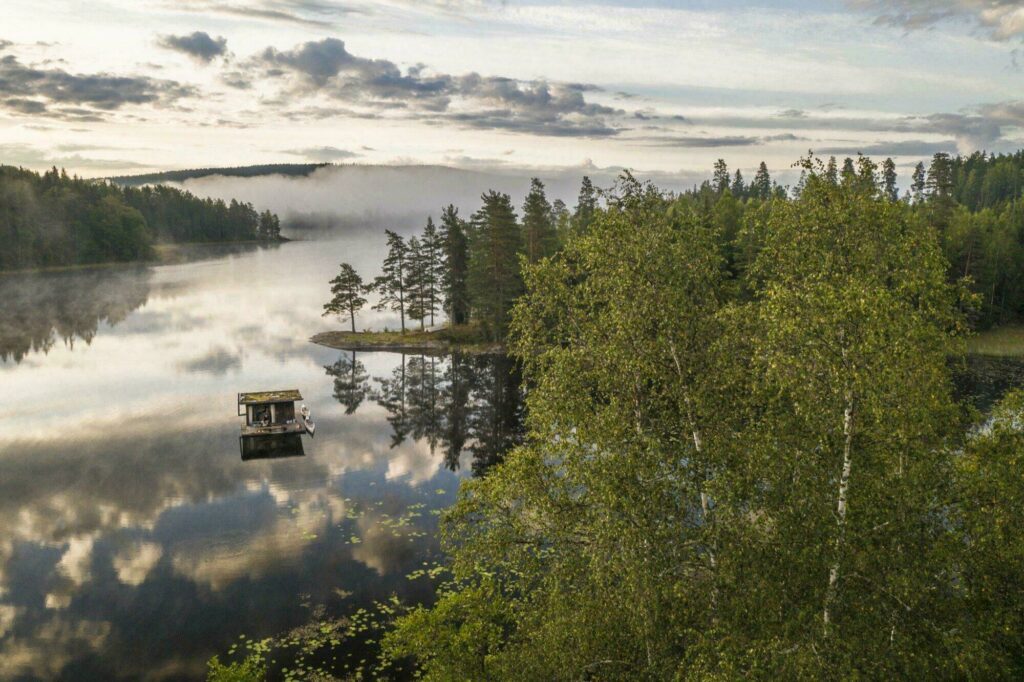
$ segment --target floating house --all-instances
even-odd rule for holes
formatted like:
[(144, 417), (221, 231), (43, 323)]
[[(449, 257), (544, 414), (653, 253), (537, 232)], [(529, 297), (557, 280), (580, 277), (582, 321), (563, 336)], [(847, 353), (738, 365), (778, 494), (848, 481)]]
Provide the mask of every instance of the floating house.
[(313, 434), (315, 425), (309, 417), (309, 410), (303, 406), (297, 414), (295, 403), (303, 398), (297, 389), (238, 393), (238, 416), (245, 416), (246, 420), (241, 429), (241, 438), (308, 433)]

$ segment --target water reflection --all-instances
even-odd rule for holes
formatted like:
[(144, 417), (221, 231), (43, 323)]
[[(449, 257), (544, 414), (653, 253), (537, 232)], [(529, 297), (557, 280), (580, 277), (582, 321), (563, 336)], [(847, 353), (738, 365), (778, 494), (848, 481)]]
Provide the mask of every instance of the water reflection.
[(399, 447), (408, 438), (427, 443), (431, 453), (441, 450), (446, 466), (453, 471), (459, 470), (462, 453), (468, 449), (472, 459), (471, 471), (480, 476), (510, 449), (521, 442), (524, 434), (524, 399), (518, 365), (506, 356), (493, 354), (473, 355), (455, 353), (448, 356), (399, 354), (400, 359), (389, 375), (370, 378), (355, 351), (345, 351), (333, 365), (325, 366), (326, 373), (334, 378), (334, 397), (344, 408), (347, 415), (354, 414), (365, 398), (369, 398), (386, 411), (391, 431), (391, 448)]
[(49, 352), (58, 339), (72, 347), (77, 339), (90, 344), (102, 323), (113, 326), (123, 321), (129, 313), (145, 304), (149, 295), (149, 281), (152, 274), (150, 268), (129, 268), (125, 269), (97, 269), (17, 276), (13, 275), (0, 276), (0, 299), (3, 303), (3, 313), (0, 317), (0, 360), (20, 362), (31, 352)]
[[(430, 581), (406, 579), (407, 574), (439, 558), (434, 512), (452, 504), (462, 471), (450, 471), (421, 405), (431, 393), (429, 373), (448, 365), (439, 359), (420, 366), (386, 352), (355, 357), (308, 343), (309, 336), (325, 327), (318, 305), (343, 253), (372, 253), (375, 244), (289, 244), (276, 251), (258, 250), (178, 265), (4, 277), (0, 407), (0, 679), (201, 679), (209, 656), (225, 651), (240, 634), (263, 638), (306, 623), (314, 604), (340, 615), (395, 594), (411, 602), (431, 599)], [(298, 386), (318, 420), (317, 438), (299, 440), (300, 450), (273, 447), (252, 457), (240, 452), (236, 394), (240, 387)], [(389, 411), (375, 400), (382, 387), (372, 377), (409, 376), (411, 380), (397, 389), (411, 424), (396, 444)], [(366, 326), (394, 325), (389, 319), (368, 317)], [(339, 656), (362, 656), (355, 648)]]
[(247, 461), (257, 459), (281, 459), (293, 457), (301, 457), (305, 455), (302, 439), (300, 434), (277, 434), (258, 437), (238, 438), (242, 461)]

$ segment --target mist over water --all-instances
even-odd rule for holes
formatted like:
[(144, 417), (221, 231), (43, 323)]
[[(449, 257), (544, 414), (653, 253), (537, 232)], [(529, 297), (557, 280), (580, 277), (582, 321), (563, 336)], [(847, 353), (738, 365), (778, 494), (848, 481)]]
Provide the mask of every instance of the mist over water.
[[(491, 189), (509, 194), (518, 212), (529, 189), (531, 177), (538, 177), (545, 183), (548, 201), (560, 199), (571, 209), (575, 206), (582, 177), (587, 174), (598, 187), (609, 187), (619, 171), (585, 166), (548, 172), (510, 169), (488, 170), (470, 170), (439, 166), (373, 166), (347, 165), (322, 167), (306, 177), (274, 175), (251, 177), (206, 176), (181, 183), (181, 187), (200, 196), (251, 202), (260, 210), (269, 209), (281, 216), (286, 236), (315, 236), (362, 231), (380, 231), (386, 228), (408, 233), (422, 228), (428, 215), (438, 220), (442, 207), (453, 204), (460, 209), (460, 215), (467, 218), (479, 207), (481, 193)], [(680, 189), (693, 178), (682, 174), (646, 174), (666, 189)]]

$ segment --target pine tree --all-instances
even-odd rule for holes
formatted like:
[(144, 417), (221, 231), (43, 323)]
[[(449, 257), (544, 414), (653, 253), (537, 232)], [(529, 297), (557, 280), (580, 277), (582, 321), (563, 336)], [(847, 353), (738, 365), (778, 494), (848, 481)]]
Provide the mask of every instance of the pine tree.
[(584, 176), (582, 182), (577, 204), (574, 215), (574, 219), (575, 229), (578, 234), (582, 234), (586, 233), (592, 221), (597, 205), (597, 198), (596, 191), (591, 181), (588, 176)]
[(853, 182), (856, 176), (856, 173), (853, 159), (850, 157), (845, 157), (840, 175), (841, 181), (844, 185)]
[(268, 210), (259, 215), (259, 221), (257, 234), (259, 239), (264, 240), (276, 240), (280, 238), (280, 223), (279, 218)]
[(426, 309), (429, 315), (430, 325), (433, 326), (435, 322), (434, 318), (435, 314), (441, 307), (443, 297), (442, 290), (442, 285), (445, 269), (445, 257), (442, 236), (437, 230), (433, 222), (429, 216), (421, 238), (421, 244), (423, 253), (426, 296)]
[(528, 262), (534, 263), (545, 257), (554, 253), (556, 246), (556, 235), (554, 225), (552, 221), (552, 208), (546, 198), (543, 183), (537, 178), (532, 178), (531, 187), (523, 206), (523, 237), (525, 252)]
[(407, 267), (408, 247), (401, 236), (390, 230), (386, 230), (388, 249), (388, 254), (384, 261), (381, 275), (375, 278), (371, 288), (379, 294), (379, 302), (372, 307), (376, 310), (383, 310), (388, 309), (397, 311), (400, 315), (401, 333), (405, 333), (406, 300), (405, 293), (407, 273)]
[(712, 182), (714, 191), (719, 194), (724, 193), (730, 186), (730, 176), (726, 162), (722, 159), (718, 159), (714, 165), (713, 181)]
[(824, 175), (826, 181), (833, 185), (838, 184), (838, 170), (836, 156), (831, 156), (828, 161)]
[(341, 263), (339, 274), (330, 282), (333, 298), (323, 306), (324, 310), (323, 316), (347, 314), (350, 318), (352, 332), (356, 332), (355, 321), (355, 314), (368, 302), (363, 296), (365, 289), (362, 278), (349, 263)]
[(467, 289), (467, 281), (469, 262), (468, 243), (465, 223), (458, 215), (458, 211), (452, 204), (442, 210), (440, 240), (443, 250), (443, 273), (441, 281), (445, 308), (451, 325), (463, 325), (469, 322), (469, 299)]
[(492, 190), (482, 195), (483, 205), (473, 216), (473, 231), (470, 245), (469, 274), (467, 283), (474, 314), (479, 315), (489, 335), (496, 339), (503, 338), (507, 329), (509, 310), (516, 299), (522, 292), (523, 285), (518, 258), (521, 248), (521, 235), (510, 197)]
[(926, 183), (926, 188), (932, 221), (941, 231), (945, 231), (948, 227), (951, 215), (955, 207), (953, 166), (949, 154), (942, 152), (935, 154), (929, 168)]
[(925, 177), (926, 177), (924, 162), (919, 162), (916, 166), (912, 178), (912, 196), (915, 203), (923, 201), (925, 194), (924, 194), (926, 183)]
[(882, 165), (882, 190), (883, 196), (892, 202), (898, 201), (899, 197), (897, 185), (897, 176), (895, 164), (892, 158), (886, 158)]
[(746, 192), (746, 188), (744, 184), (744, 180), (741, 172), (738, 168), (735, 172), (731, 186), (731, 192), (734, 197), (738, 199), (744, 198)]
[(762, 161), (760, 164), (751, 187), (751, 194), (755, 197), (762, 200), (767, 200), (771, 197), (772, 191), (772, 187), (770, 175), (765, 162)]
[(405, 286), (406, 314), (409, 318), (420, 322), (421, 332), (425, 327), (425, 320), (428, 316), (429, 298), (428, 292), (430, 275), (424, 248), (418, 237), (412, 236), (407, 243), (406, 273)]

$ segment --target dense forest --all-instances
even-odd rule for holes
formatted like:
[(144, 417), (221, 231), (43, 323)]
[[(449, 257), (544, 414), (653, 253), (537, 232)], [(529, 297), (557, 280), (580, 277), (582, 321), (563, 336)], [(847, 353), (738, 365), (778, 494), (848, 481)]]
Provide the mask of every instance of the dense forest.
[[(442, 539), (451, 571), (432, 606), (381, 609), (383, 653), (377, 673), (414, 667), (421, 679), (611, 680), (798, 679), (1021, 679), (1024, 671), (1024, 484), (1022, 476), (1024, 394), (1012, 390), (984, 416), (957, 398), (952, 375), (963, 365), (970, 326), (1014, 320), (1022, 311), (1015, 286), (1021, 274), (1020, 156), (952, 158), (941, 154), (918, 169), (901, 197), (892, 161), (803, 159), (797, 187), (778, 187), (764, 168), (750, 185), (719, 161), (713, 180), (682, 194), (665, 193), (626, 174), (609, 190), (597, 191), (585, 180), (575, 211), (547, 204), (535, 182), (520, 221), (505, 194), (485, 193), (482, 207), (463, 223), (451, 207), (442, 223), (438, 272), (424, 276), (423, 251), (430, 229), (402, 244), (394, 233), (384, 273), (368, 287), (387, 293), (380, 301), (421, 321), (435, 297), (448, 314), (468, 316), (506, 340), (527, 385), (527, 439), (482, 477), (463, 482), (457, 504), (443, 516)], [(466, 261), (457, 267), (444, 265), (454, 254)], [(424, 280), (442, 283), (436, 297)]]
[(436, 605), (407, 611), (383, 640), (391, 661), (413, 660), (423, 679), (590, 679), (594, 680), (920, 678), (1020, 679), (1024, 672), (1024, 597), (1024, 515), (1022, 394), (1010, 393), (981, 427), (967, 428), (977, 417), (953, 398), (951, 371), (962, 359), (972, 294), (951, 283), (940, 231), (929, 217), (941, 195), (931, 192), (919, 207), (894, 199), (871, 160), (860, 158), (851, 173), (833, 175), (828, 165), (807, 159), (797, 197), (748, 206), (729, 253), (723, 254), (720, 227), (704, 202), (715, 188), (672, 198), (627, 176), (593, 212), (586, 230), (569, 238), (558, 255), (524, 267), (524, 293), (511, 310), (510, 343), (528, 382), (528, 440), (483, 478), (463, 483), (458, 503), (444, 517), (443, 536), (453, 572)]
[(55, 168), (42, 174), (8, 166), (0, 167), (0, 271), (18, 269), (120, 261), (144, 260), (152, 257), (154, 244), (160, 242), (198, 242), (260, 240), (279, 240), (280, 220), (268, 211), (259, 214), (251, 204), (199, 198), (187, 192), (163, 186), (123, 188), (110, 183), (77, 178)]
[[(355, 315), (367, 302), (363, 295), (377, 293), (376, 308), (398, 311), (403, 333), (411, 320), (423, 328), (443, 313), (457, 325), (475, 320), (490, 339), (504, 339), (511, 307), (524, 290), (521, 263), (532, 264), (559, 251), (572, 237), (587, 234), (603, 193), (584, 176), (575, 209), (571, 212), (561, 200), (548, 201), (542, 181), (533, 179), (519, 218), (509, 195), (492, 190), (482, 195), (482, 206), (466, 220), (452, 204), (442, 210), (440, 228), (429, 217), (423, 232), (408, 239), (388, 230), (388, 253), (380, 274), (368, 283), (347, 263), (332, 284), (333, 299), (325, 306), (325, 314), (344, 315), (355, 332)], [(901, 196), (894, 162), (887, 158), (879, 167), (865, 157), (824, 162), (820, 176), (834, 185), (854, 185), (875, 191), (908, 219), (920, 220), (934, 228), (947, 261), (947, 280), (977, 294), (962, 301), (968, 323), (976, 329), (1024, 319), (1024, 151), (1010, 156), (975, 155), (952, 158), (943, 153), (936, 154), (929, 167), (919, 163)], [(748, 183), (739, 170), (731, 174), (724, 159), (717, 161), (712, 178), (686, 192), (665, 195), (670, 212), (690, 212), (709, 230), (721, 258), (722, 275), (740, 297), (750, 298), (754, 290), (747, 273), (759, 255), (764, 217), (778, 205), (799, 201), (809, 176), (805, 169), (794, 188), (775, 183), (763, 162)]]

